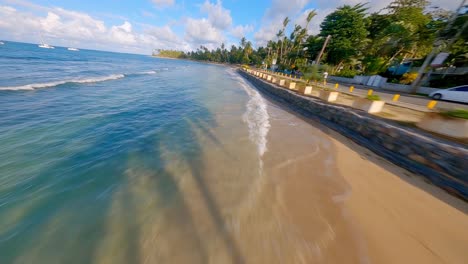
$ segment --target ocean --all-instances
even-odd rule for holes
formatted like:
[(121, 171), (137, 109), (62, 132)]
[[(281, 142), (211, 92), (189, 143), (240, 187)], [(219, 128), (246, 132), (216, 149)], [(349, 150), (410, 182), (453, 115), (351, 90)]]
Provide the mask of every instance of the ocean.
[(75, 52), (63, 48), (43, 49), (31, 44), (7, 42), (0, 49), (0, 263), (242, 263), (301, 263), (291, 260), (310, 260), (319, 258), (322, 254), (315, 244), (307, 242), (284, 215), (282, 190), (276, 184), (291, 176), (316, 175), (315, 185), (306, 188), (318, 198), (307, 202), (308, 206), (323, 213), (310, 223), (322, 243), (330, 243), (330, 236), (341, 237), (329, 227), (345, 220), (335, 220), (331, 224), (326, 220), (342, 213), (332, 197), (346, 193), (349, 189), (332, 165), (334, 161), (333, 145), (322, 129), (308, 123), (267, 99), (230, 67), (146, 56), (86, 50)]

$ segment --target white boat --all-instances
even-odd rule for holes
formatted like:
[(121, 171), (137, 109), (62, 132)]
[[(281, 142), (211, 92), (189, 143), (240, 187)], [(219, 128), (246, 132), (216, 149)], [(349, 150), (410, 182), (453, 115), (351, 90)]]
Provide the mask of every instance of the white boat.
[(71, 47), (70, 47), (68, 48), (67, 49), (67, 50), (72, 51), (79, 51), (79, 49)]
[(0, 45), (4, 45), (5, 43), (1, 41), (0, 40)]
[(56, 48), (50, 45), (45, 43), (44, 43), (40, 44), (39, 43), (38, 47), (48, 49), (53, 49)]
[(48, 49), (53, 49), (56, 48), (50, 45), (45, 43), (41, 34), (41, 44), (38, 45), (38, 47)]

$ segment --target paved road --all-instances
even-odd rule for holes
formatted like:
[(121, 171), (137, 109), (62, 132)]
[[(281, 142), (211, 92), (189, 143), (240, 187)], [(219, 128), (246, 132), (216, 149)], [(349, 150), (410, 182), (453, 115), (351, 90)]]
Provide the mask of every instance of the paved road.
[[(425, 108), (429, 101), (433, 100), (428, 97), (418, 96), (406, 94), (400, 94), (399, 102), (404, 103), (400, 106), (412, 105), (416, 106), (415, 109), (421, 108), (421, 110)], [(438, 101), (436, 107), (441, 109), (464, 108), (468, 108), (468, 104), (459, 103), (443, 101)], [(394, 95), (399, 92), (382, 91), (374, 88), (373, 94), (379, 95), (384, 101), (391, 102)], [(360, 96), (365, 97), (367, 93), (370, 88), (358, 85), (355, 85), (355, 88), (352, 94), (356, 94)], [(341, 84), (339, 90), (344, 91), (348, 91), (350, 84)], [(334, 84), (330, 84), (330, 87), (334, 87)]]
[[(409, 108), (420, 111), (429, 111), (426, 106), (432, 99), (428, 97), (406, 94), (399, 93), (395, 91), (384, 91), (377, 88), (361, 85), (354, 85), (355, 89), (351, 94), (357, 95), (363, 97), (367, 96), (368, 89), (373, 89), (373, 94), (380, 95), (381, 99), (389, 103)], [(461, 108), (468, 109), (468, 104), (452, 102), (444, 101), (438, 101), (436, 107), (436, 108), (441, 109), (450, 109)], [(345, 83), (340, 83), (339, 87), (338, 89), (342, 92), (349, 93), (349, 87), (353, 84)], [(396, 93), (400, 94), (399, 102), (392, 102), (393, 97)], [(336, 82), (327, 83), (327, 87), (334, 88)], [(286, 78), (288, 77), (280, 76), (282, 78)]]

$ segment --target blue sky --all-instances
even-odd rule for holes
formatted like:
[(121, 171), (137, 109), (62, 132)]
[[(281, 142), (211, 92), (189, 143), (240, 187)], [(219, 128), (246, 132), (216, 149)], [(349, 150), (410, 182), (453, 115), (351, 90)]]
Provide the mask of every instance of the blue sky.
[[(346, 4), (358, 4), (361, 0), (209, 0), (51, 0), (0, 0), (0, 39), (38, 43), (42, 35), (47, 43), (54, 45), (71, 46), (103, 50), (149, 54), (153, 48), (192, 50), (202, 45), (212, 49), (224, 43), (228, 46), (239, 43), (240, 38), (244, 36), (256, 46), (263, 45), (274, 36), (281, 26), (282, 21), (287, 15), (291, 20), (290, 27), (296, 24), (304, 25), (307, 12), (315, 8), (318, 14), (312, 21), (309, 27), (310, 33), (317, 33), (322, 19), (337, 7)], [(386, 6), (392, 0), (369, 0), (370, 9), (375, 12)], [(455, 0), (436, 0), (437, 4), (449, 9), (454, 9), (459, 2)]]

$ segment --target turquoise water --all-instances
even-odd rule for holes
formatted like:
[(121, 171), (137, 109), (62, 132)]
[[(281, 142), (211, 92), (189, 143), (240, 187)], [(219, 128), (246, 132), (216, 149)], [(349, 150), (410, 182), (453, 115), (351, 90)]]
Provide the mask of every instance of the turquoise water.
[[(237, 178), (224, 178), (230, 189), (237, 188), (236, 195), (247, 193), (246, 182), (258, 176), (260, 165), (258, 157), (265, 152), (265, 138), (269, 124), (265, 107), (255, 102), (255, 93), (240, 80), (234, 70), (224, 67), (184, 61), (158, 59), (145, 56), (83, 50), (74, 52), (58, 47), (54, 50), (40, 49), (36, 45), (8, 42), (0, 48), (0, 263), (130, 263), (145, 262), (139, 257), (148, 239), (141, 236), (157, 227), (162, 234), (170, 224), (178, 227), (158, 243), (166, 243), (183, 235), (186, 247), (195, 252), (192, 257), (201, 258), (199, 238), (192, 237), (184, 200), (191, 200), (191, 190), (184, 185), (189, 175), (201, 191), (205, 190), (203, 177), (210, 175), (216, 176), (232, 167)], [(231, 146), (240, 153), (225, 152), (226, 146)], [(206, 194), (204, 199), (210, 205), (211, 196)], [(211, 210), (215, 220), (221, 217)], [(253, 133), (248, 127), (261, 131)], [(241, 162), (242, 157), (252, 162)]]

